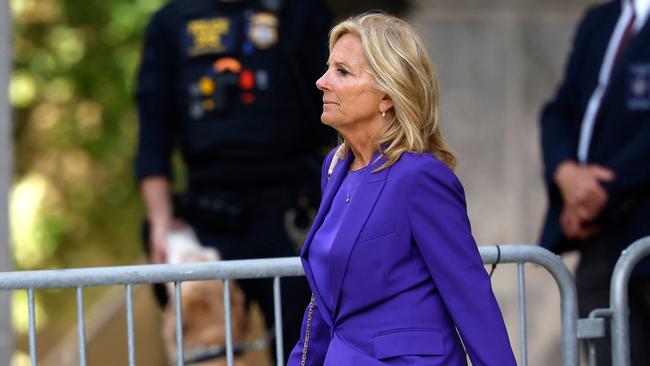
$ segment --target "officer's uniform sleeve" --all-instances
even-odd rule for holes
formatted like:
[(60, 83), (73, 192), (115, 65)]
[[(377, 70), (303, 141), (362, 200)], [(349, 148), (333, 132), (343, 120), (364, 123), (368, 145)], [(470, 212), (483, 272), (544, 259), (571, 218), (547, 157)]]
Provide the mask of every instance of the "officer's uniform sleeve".
[(174, 107), (175, 103), (174, 98), (175, 56), (174, 50), (175, 45), (172, 24), (173, 19), (167, 7), (154, 15), (144, 34), (142, 59), (137, 80), (136, 98), (139, 115), (139, 131), (137, 151), (135, 162), (135, 172), (138, 180), (151, 176), (165, 176), (171, 179), (171, 153), (174, 146)]
[(588, 12), (579, 26), (573, 41), (572, 48), (565, 71), (564, 78), (555, 96), (543, 109), (541, 120), (541, 141), (544, 164), (544, 177), (548, 186), (554, 187), (553, 176), (555, 171), (560, 163), (568, 159), (576, 160), (579, 134), (579, 126), (583, 113), (579, 100), (581, 91), (584, 87), (579, 79), (580, 71), (584, 64), (592, 61), (585, 58), (585, 48), (594, 23), (591, 18), (593, 12)]

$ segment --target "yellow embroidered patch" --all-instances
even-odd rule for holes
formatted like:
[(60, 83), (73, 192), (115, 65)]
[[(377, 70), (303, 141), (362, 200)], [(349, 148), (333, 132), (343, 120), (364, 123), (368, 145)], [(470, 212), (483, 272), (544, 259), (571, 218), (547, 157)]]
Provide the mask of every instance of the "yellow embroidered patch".
[(192, 43), (188, 51), (189, 56), (195, 56), (208, 53), (213, 53), (224, 52), (225, 48), (222, 42), (222, 36), (230, 31), (230, 21), (226, 18), (213, 18), (211, 19), (199, 19), (188, 22), (187, 27), (187, 33), (191, 36)]

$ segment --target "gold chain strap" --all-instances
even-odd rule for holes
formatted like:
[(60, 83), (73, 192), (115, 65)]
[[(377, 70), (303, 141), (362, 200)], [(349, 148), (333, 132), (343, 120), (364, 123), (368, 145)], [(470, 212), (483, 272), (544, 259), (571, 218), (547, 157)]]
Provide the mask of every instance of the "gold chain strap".
[(301, 366), (306, 366), (306, 361), (308, 346), (310, 335), (310, 331), (312, 320), (313, 310), (314, 306), (314, 302), (315, 302), (313, 293), (312, 292), (309, 306), (308, 315), (306, 327), (305, 332), (305, 336), (302, 354), (301, 362)]

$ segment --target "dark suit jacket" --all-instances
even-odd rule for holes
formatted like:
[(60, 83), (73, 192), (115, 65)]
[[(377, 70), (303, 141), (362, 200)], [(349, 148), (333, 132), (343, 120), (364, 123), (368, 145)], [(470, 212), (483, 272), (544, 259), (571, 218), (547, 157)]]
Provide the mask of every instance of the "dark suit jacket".
[[(611, 75), (609, 86), (603, 99), (589, 149), (588, 162), (602, 165), (616, 172), (616, 181), (603, 184), (609, 196), (608, 203), (599, 218), (603, 234), (616, 239), (609, 245), (613, 262), (620, 255), (620, 251), (636, 239), (650, 234), (650, 22), (646, 22), (645, 26), (629, 42), (615, 65)], [(599, 73), (610, 38), (621, 12), (621, 0), (616, 0), (590, 8), (578, 28), (564, 78), (555, 96), (544, 108), (541, 121), (542, 144), (545, 167), (544, 176), (548, 189), (550, 203), (540, 244), (557, 252), (577, 248), (588, 243), (567, 240), (562, 233), (559, 222), (562, 205), (560, 193), (552, 178), (558, 164), (567, 159), (577, 160), (577, 151), (580, 127), (589, 99), (597, 85)], [(650, 267), (646, 261), (646, 268), (650, 273)]]

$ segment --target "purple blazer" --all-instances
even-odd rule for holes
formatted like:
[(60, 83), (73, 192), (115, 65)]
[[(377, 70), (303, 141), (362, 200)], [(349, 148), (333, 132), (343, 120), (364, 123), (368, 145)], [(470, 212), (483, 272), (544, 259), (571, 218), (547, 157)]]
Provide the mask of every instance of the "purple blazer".
[[(364, 177), (347, 209), (340, 229), (331, 248), (328, 272), (335, 307), (330, 311), (322, 305), (321, 294), (314, 290), (315, 300), (306, 365), (313, 366), (443, 365), (447, 366), (466, 365), (466, 350), (474, 366), (492, 365), (501, 366), (516, 365), (503, 319), (470, 229), (462, 185), (450, 169), (430, 154), (406, 153), (390, 168), (373, 173), (385, 160), (381, 158), (363, 171)], [(327, 170), (334, 155), (332, 150), (324, 161), (322, 179), (323, 199), (301, 254), (302, 263), (311, 288), (316, 289), (308, 256), (314, 234), (320, 226), (349, 167), (351, 154), (339, 161), (328, 181)], [(288, 366), (300, 366), (307, 316), (306, 310), (301, 337), (289, 358)]]

